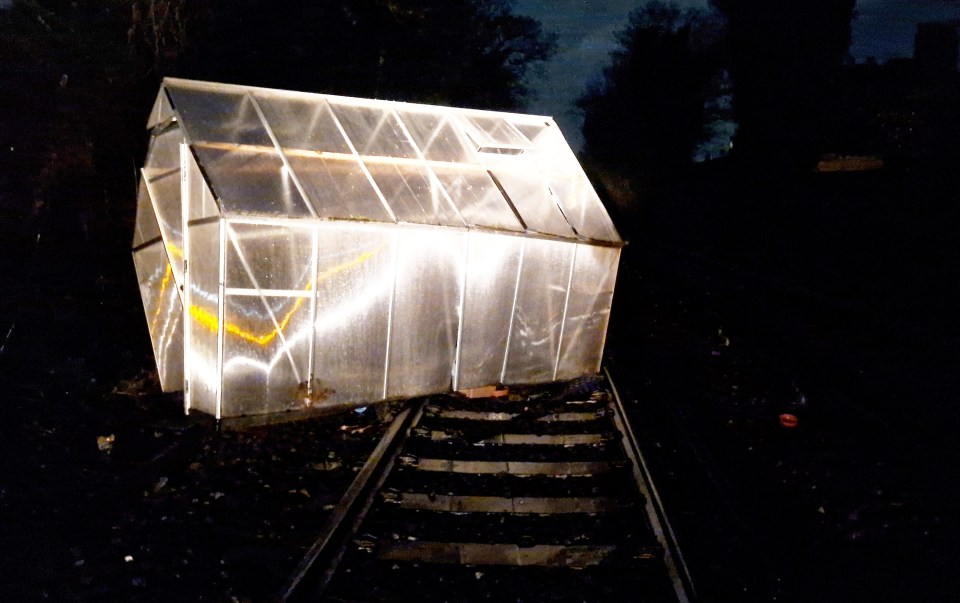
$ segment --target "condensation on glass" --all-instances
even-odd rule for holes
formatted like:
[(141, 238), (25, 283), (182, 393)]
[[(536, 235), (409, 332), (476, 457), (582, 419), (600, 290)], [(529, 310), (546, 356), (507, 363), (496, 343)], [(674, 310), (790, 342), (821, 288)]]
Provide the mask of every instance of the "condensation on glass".
[(599, 371), (622, 242), (605, 209), (553, 120), (547, 117), (329, 96), (166, 78), (147, 121), (152, 137), (140, 178), (133, 256), (163, 390), (184, 390), (185, 407), (223, 418), (342, 406), (504, 383), (534, 383), (573, 378)]

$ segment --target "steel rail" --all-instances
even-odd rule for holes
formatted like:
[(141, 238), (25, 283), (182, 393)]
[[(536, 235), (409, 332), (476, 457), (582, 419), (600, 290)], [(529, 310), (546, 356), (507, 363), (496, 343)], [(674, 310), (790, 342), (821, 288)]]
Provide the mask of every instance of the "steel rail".
[(622, 435), (623, 448), (633, 462), (634, 474), (640, 489), (646, 500), (646, 511), (653, 530), (664, 551), (663, 560), (672, 581), (677, 598), (680, 603), (696, 602), (696, 594), (689, 571), (680, 549), (674, 532), (667, 517), (662, 501), (654, 484), (646, 461), (634, 432), (626, 414), (625, 408), (608, 367), (604, 367), (604, 373), (613, 396), (613, 421)]
[[(408, 405), (396, 416), (385, 434), (337, 505), (332, 511), (326, 524), (282, 589), (274, 599), (280, 602), (294, 601), (309, 591), (315, 598), (325, 589), (342, 557), (345, 542), (357, 529), (368, 511), (394, 463), (395, 458), (409, 435), (410, 429), (418, 420), (423, 411), (424, 399)], [(315, 574), (322, 569), (323, 575)]]

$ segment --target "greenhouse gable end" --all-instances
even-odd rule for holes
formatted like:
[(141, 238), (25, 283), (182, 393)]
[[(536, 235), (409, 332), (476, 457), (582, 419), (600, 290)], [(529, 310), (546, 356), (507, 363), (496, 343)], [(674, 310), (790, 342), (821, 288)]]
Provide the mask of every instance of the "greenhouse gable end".
[(133, 254), (163, 390), (184, 390), (185, 406), (222, 418), (331, 406), (345, 406), (500, 383), (533, 383), (572, 378), (599, 370), (622, 242), (597, 195), (552, 118), (310, 94), (166, 78), (150, 115), (151, 143), (141, 176)]

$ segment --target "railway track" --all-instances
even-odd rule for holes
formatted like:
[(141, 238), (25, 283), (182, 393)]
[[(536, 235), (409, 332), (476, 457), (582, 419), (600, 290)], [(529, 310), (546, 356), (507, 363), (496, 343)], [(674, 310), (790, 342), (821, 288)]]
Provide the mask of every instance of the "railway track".
[(520, 388), (507, 397), (470, 399), (443, 395), (414, 403), (401, 413), (337, 508), (325, 529), (278, 597), (281, 601), (449, 601), (493, 599), (519, 601), (593, 601), (597, 600), (692, 601), (691, 583), (610, 376), (551, 386)]

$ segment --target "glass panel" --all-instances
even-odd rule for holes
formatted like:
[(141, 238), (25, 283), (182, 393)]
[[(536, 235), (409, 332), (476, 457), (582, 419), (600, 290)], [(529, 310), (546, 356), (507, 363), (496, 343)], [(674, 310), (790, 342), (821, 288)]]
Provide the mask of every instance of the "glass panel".
[(358, 161), (351, 155), (308, 155), (288, 154), (288, 160), (305, 191), (312, 202), (318, 217), (369, 221), (394, 222), (377, 196), (368, 178), (361, 169)]
[(431, 182), (429, 174), (422, 165), (412, 164), (397, 164), (386, 162), (367, 162), (367, 166), (376, 183), (399, 221), (413, 223), (458, 226), (464, 225), (443, 194), (437, 181)]
[(434, 170), (437, 177), (443, 185), (451, 199), (457, 207), (464, 221), (471, 226), (479, 226), (517, 231), (523, 231), (522, 226), (488, 173), (481, 169), (450, 166), (436, 166)]
[(354, 146), (360, 155), (380, 156), (413, 159), (418, 157), (410, 141), (403, 132), (397, 120), (389, 110), (367, 106), (331, 102), (330, 105)]
[(443, 229), (404, 229), (400, 236), (391, 337), (388, 396), (412, 396), (450, 390), (458, 327), (458, 318), (463, 251), (465, 232)]
[(217, 395), (220, 385), (218, 356), (219, 320), (219, 283), (220, 223), (214, 222), (189, 227), (190, 248), (189, 259), (190, 281), (186, 299), (189, 311), (188, 334), (188, 346), (186, 350), (186, 377), (189, 381), (191, 407), (215, 416), (217, 409)]
[(453, 126), (444, 114), (439, 112), (434, 113), (406, 111), (402, 111), (398, 114), (426, 159), (433, 161), (472, 163), (476, 161), (475, 154), (469, 142), (458, 129)]
[(175, 124), (156, 132), (152, 135), (144, 169), (148, 178), (153, 178), (173, 170), (180, 172), (180, 144), (183, 140), (182, 132), (178, 126)]
[(183, 285), (183, 246), (180, 174), (178, 170), (174, 172), (168, 172), (153, 180), (146, 179), (146, 186), (153, 204), (168, 255), (173, 267), (173, 272), (178, 286)]
[(459, 371), (458, 388), (476, 387), (499, 382), (505, 355), (523, 238), (488, 233), (470, 232), (462, 331), (459, 355)]
[(188, 214), (188, 220), (195, 220), (220, 215), (220, 210), (200, 170), (192, 153), (188, 148), (187, 166)]
[(393, 222), (374, 190), (336, 125), (326, 102), (322, 100), (281, 96), (261, 96), (258, 92), (258, 102), (285, 155), (319, 217)]
[(599, 372), (612, 301), (621, 249), (578, 244), (562, 343), (557, 379), (572, 379), (585, 374)]
[[(541, 233), (571, 238), (575, 236), (569, 225), (558, 207), (555, 200), (536, 167), (528, 162), (524, 161), (518, 165), (527, 165), (529, 169), (524, 170), (495, 168), (491, 171), (503, 188), (529, 230)], [(522, 161), (517, 158), (510, 158), (515, 162)]]
[(278, 412), (305, 407), (306, 383), (309, 377), (310, 309), (309, 298), (242, 296), (227, 295), (225, 301), (225, 320), (223, 398), (222, 416), (228, 417)]
[(214, 90), (190, 87), (179, 84), (167, 84), (167, 89), (182, 120), (181, 126), (185, 129), (192, 143), (228, 143), (236, 145), (246, 145), (274, 147), (249, 97), (243, 89), (233, 89), (233, 91)]
[(316, 344), (314, 358), (315, 385), (319, 391), (327, 390), (329, 402), (359, 403), (382, 399), (387, 346), (388, 321), (391, 291), (394, 285), (394, 251), (396, 227), (359, 227), (331, 224), (320, 227), (317, 290)]
[(499, 151), (513, 149), (519, 151), (530, 148), (530, 142), (524, 137), (502, 117), (494, 115), (486, 116), (474, 116), (466, 116), (467, 133), (481, 151), (495, 153)]
[[(556, 125), (549, 125), (551, 122), (544, 120), (536, 123), (513, 122), (513, 126), (537, 148), (539, 153), (541, 143), (536, 139), (549, 127), (556, 129)], [(564, 139), (562, 144), (567, 145)]]
[(155, 212), (144, 179), (141, 177), (138, 193), (137, 208), (134, 237), (132, 246), (137, 247), (160, 237), (161, 233), (157, 221)]
[(590, 184), (585, 175), (552, 172), (547, 174), (552, 189), (562, 204), (567, 218), (581, 236), (594, 240), (609, 242), (620, 242), (621, 240), (601, 201)]
[(261, 147), (194, 145), (197, 154), (223, 207), (224, 212), (229, 215), (264, 215), (271, 216), (308, 217), (312, 215), (301, 197), (281, 160), (272, 148)]
[(211, 187), (220, 200), (226, 213), (297, 216), (311, 216), (310, 211), (298, 192), (249, 97), (241, 92), (218, 92), (171, 86), (169, 90), (200, 163), (209, 179)]
[(573, 153), (563, 138), (557, 127), (542, 128), (536, 139), (537, 147), (536, 153), (530, 153), (531, 158), (544, 173), (551, 189), (563, 207), (567, 218), (580, 235), (595, 240), (611, 242), (620, 242), (621, 240), (607, 212)]
[(283, 148), (344, 154), (350, 154), (351, 150), (337, 126), (326, 101), (321, 97), (302, 97), (258, 90), (255, 95), (258, 103), (271, 129)]
[(147, 122), (147, 128), (151, 129), (160, 124), (162, 124), (174, 116), (174, 113), (164, 88), (161, 89), (156, 99)]
[(527, 239), (521, 271), (519, 288), (511, 335), (505, 383), (531, 383), (551, 381), (560, 342), (560, 334), (569, 279), (569, 271), (575, 246), (571, 243), (538, 239)]
[(168, 392), (183, 389), (183, 340), (182, 307), (176, 283), (162, 243), (157, 242), (134, 253), (133, 257), (162, 390)]
[[(313, 286), (313, 229), (312, 225), (290, 221), (289, 225), (269, 225), (229, 224), (227, 229), (229, 240), (227, 247), (226, 286), (230, 287), (309, 292)], [(252, 273), (252, 281), (246, 269)]]

